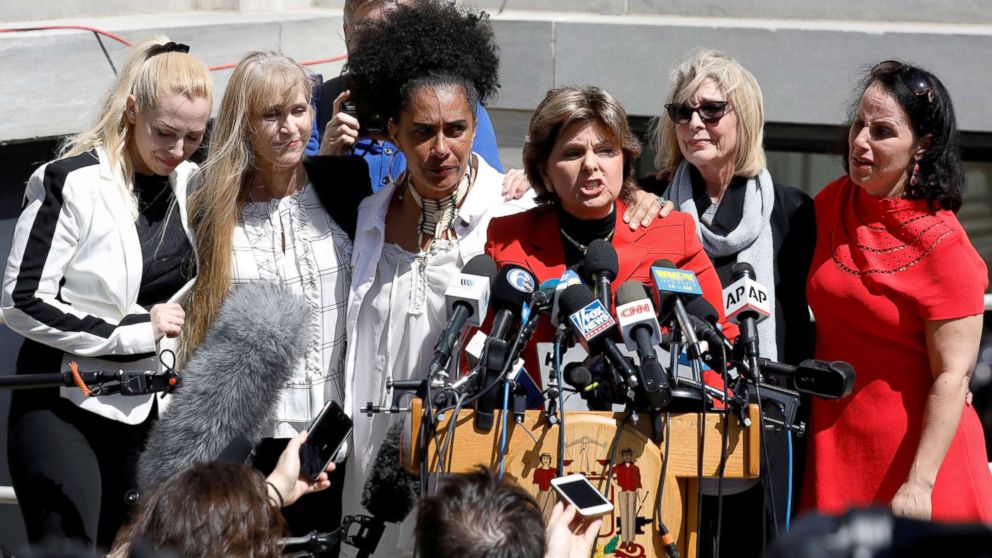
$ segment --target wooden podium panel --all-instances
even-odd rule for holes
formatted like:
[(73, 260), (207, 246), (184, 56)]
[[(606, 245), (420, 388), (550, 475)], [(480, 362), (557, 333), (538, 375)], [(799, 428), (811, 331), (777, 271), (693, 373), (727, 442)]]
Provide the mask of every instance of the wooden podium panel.
[[(564, 474), (583, 473), (614, 505), (614, 511), (606, 516), (597, 543), (597, 555), (627, 558), (649, 558), (666, 556), (661, 538), (656, 528), (655, 513), (665, 442), (654, 444), (651, 439), (651, 416), (642, 415), (638, 424), (623, 423), (623, 414), (608, 412), (572, 411), (565, 414)], [(705, 415), (695, 413), (673, 414), (671, 418), (668, 467), (662, 493), (662, 519), (675, 539), (683, 556), (694, 556), (697, 527), (695, 509), (699, 458), (701, 454), (703, 476), (716, 476), (721, 456), (723, 414), (713, 412)], [(558, 426), (549, 424), (542, 411), (527, 411), (521, 425), (508, 418), (504, 465), (504, 477), (531, 491), (548, 517), (556, 499), (548, 483), (555, 476), (558, 453)], [(457, 421), (443, 470), (448, 473), (466, 473), (480, 466), (498, 470), (502, 435), (500, 410), (489, 432), (474, 428), (474, 411), (464, 410), (456, 417), (449, 411), (438, 426), (437, 439), (444, 445), (452, 421)], [(734, 416), (728, 422), (726, 478), (756, 478), (760, 468), (758, 427), (742, 429)], [(429, 443), (425, 457), (420, 454), (417, 438), (421, 427), (422, 402), (416, 398), (412, 403), (410, 417), (411, 448), (416, 449), (403, 455), (405, 467), (417, 472), (422, 458), (426, 457), (431, 472), (439, 470), (437, 443)], [(748, 410), (753, 426), (758, 424), (758, 407), (752, 404)], [(615, 454), (612, 480), (607, 478), (613, 450)], [(623, 430), (614, 449), (617, 430), (622, 424)], [(704, 447), (700, 445), (700, 425), (704, 432)], [(662, 416), (661, 431), (666, 427)]]

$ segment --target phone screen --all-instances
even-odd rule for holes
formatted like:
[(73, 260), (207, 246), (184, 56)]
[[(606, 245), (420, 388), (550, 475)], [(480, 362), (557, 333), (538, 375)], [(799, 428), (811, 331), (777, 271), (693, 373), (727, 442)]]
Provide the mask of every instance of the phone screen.
[(352, 420), (345, 413), (337, 402), (332, 401), (327, 403), (315, 421), (309, 427), (307, 440), (300, 448), (301, 468), (301, 473), (306, 477), (313, 480), (326, 468), (350, 433), (352, 429)]
[(585, 479), (578, 479), (570, 482), (557, 483), (556, 487), (563, 493), (579, 508), (591, 508), (609, 503), (595, 487)]

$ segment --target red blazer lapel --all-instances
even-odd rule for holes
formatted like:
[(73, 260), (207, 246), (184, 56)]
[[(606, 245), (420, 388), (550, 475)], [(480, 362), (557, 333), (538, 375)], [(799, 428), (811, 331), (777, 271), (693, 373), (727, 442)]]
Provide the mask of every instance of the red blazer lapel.
[(534, 220), (529, 230), (521, 230), (519, 234), (527, 236), (532, 249), (525, 254), (527, 267), (539, 278), (556, 278), (561, 276), (566, 270), (563, 248), (561, 244), (560, 233), (560, 226), (553, 205), (548, 205), (545, 210), (532, 212)]
[(616, 209), (616, 220), (613, 244), (616, 249), (618, 257), (618, 277), (612, 282), (615, 286), (634, 278), (642, 264), (652, 251), (652, 247), (643, 241), (648, 232), (647, 227), (640, 227), (635, 231), (631, 231), (628, 224), (623, 221), (622, 217), (628, 207), (622, 201), (618, 201)]

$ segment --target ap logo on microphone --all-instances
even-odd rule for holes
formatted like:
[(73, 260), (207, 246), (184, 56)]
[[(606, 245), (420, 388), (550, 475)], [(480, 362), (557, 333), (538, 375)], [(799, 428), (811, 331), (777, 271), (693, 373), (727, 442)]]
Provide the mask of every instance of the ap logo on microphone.
[(584, 338), (588, 340), (595, 337), (604, 331), (615, 325), (613, 318), (600, 301), (596, 300), (569, 316), (579, 334)]

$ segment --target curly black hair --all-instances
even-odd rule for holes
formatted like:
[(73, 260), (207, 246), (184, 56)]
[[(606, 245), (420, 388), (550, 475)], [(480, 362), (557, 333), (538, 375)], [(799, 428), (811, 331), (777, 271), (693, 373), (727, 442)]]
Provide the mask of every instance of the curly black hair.
[[(929, 137), (929, 144), (918, 161), (911, 159), (907, 171), (907, 176), (912, 175), (914, 164), (920, 164), (917, 184), (907, 183), (905, 189), (905, 197), (909, 199), (926, 199), (933, 210), (941, 208), (957, 212), (962, 205), (966, 182), (960, 151), (960, 134), (957, 127), (955, 114), (949, 92), (935, 75), (919, 67), (896, 61), (887, 61), (876, 65), (866, 72), (859, 86), (859, 92), (849, 111), (848, 128), (856, 115), (861, 99), (867, 89), (877, 83), (896, 100), (909, 117), (910, 125), (916, 138)], [(845, 171), (849, 171), (848, 156), (843, 159)]]
[(446, 0), (417, 0), (408, 4), (402, 4), (389, 12), (383, 20), (362, 24), (355, 31), (355, 49), (350, 54), (347, 69), (350, 74), (349, 88), (359, 114), (378, 114), (385, 120), (396, 119), (405, 107), (411, 92), (422, 86), (458, 85), (464, 88), (470, 106), (490, 99), (498, 88), (499, 55), (493, 31), (485, 12), (475, 12), (457, 7), (454, 3)]

